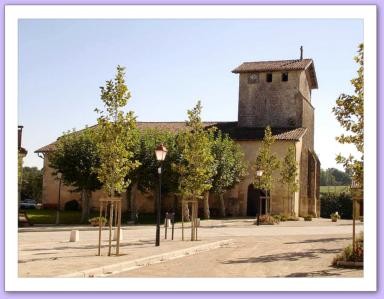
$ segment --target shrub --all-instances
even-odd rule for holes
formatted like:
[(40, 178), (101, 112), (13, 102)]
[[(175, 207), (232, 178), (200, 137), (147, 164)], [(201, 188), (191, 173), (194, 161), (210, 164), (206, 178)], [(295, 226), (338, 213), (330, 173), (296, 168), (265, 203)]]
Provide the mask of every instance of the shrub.
[(355, 252), (353, 252), (353, 250), (352, 245), (349, 245), (343, 249), (344, 250), (333, 259), (332, 265), (336, 266), (338, 261), (362, 262), (363, 262), (364, 256), (364, 241), (363, 234), (362, 234), (356, 239), (355, 244)]
[(312, 216), (310, 215), (308, 215), (304, 217), (304, 220), (307, 221), (312, 221)]
[[(259, 218), (259, 223), (262, 225), (273, 225), (279, 223), (279, 221), (277, 219), (270, 215), (260, 215)], [(256, 220), (255, 225), (257, 222)]]
[(100, 224), (99, 223), (100, 220), (103, 227), (107, 222), (107, 219), (104, 217), (94, 217), (92, 218), (91, 218), (88, 220), (91, 224), (95, 226), (96, 224), (96, 226)]
[(289, 221), (297, 221), (301, 220), (297, 217), (293, 215), (289, 215), (291, 216), (288, 216), (286, 220)]
[(352, 199), (350, 195), (345, 193), (341, 193), (338, 195), (332, 194), (326, 195), (328, 194), (322, 194), (320, 198), (320, 202), (321, 206), (320, 212), (321, 212), (320, 216), (324, 218), (329, 218), (329, 215), (335, 211), (339, 211), (340, 216), (344, 219), (352, 219)]
[(273, 218), (278, 222), (282, 221), (281, 220), (281, 215), (277, 214), (276, 215), (272, 215)]
[(66, 201), (64, 208), (67, 211), (76, 211), (80, 210), (80, 205), (78, 201), (76, 200), (71, 200), (67, 202)]

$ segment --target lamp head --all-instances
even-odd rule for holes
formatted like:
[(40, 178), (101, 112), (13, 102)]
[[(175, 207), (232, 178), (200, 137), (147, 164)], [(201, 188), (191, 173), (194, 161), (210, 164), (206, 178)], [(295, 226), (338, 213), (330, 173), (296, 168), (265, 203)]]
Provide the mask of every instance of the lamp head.
[(156, 157), (157, 161), (164, 161), (164, 160), (166, 156), (167, 151), (166, 147), (162, 144), (161, 144), (157, 146), (155, 150)]

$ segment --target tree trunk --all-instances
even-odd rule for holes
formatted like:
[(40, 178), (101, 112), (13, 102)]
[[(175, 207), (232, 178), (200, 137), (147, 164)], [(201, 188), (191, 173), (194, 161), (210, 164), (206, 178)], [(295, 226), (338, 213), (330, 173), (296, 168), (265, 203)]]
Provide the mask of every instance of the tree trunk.
[(191, 217), (190, 216), (188, 204), (186, 203), (183, 208), (184, 208), (184, 221), (188, 221), (187, 222), (191, 220)]
[(226, 215), (226, 211), (224, 199), (224, 194), (222, 193), (217, 196), (219, 196), (220, 210), (220, 217), (225, 217)]
[(81, 223), (85, 223), (88, 221), (89, 217), (89, 209), (90, 211), (89, 203), (91, 196), (92, 192), (87, 190), (82, 190), (81, 194), (82, 200), (82, 208), (81, 219)]
[(209, 192), (206, 192), (204, 195), (204, 218), (206, 219), (210, 219), (209, 201)]

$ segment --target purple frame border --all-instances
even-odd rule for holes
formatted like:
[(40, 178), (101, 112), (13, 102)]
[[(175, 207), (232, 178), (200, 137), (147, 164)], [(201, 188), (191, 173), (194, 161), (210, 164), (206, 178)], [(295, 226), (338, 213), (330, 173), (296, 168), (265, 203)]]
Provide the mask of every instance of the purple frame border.
[[(383, 121), (380, 117), (384, 111), (382, 94), (384, 89), (380, 83), (382, 78), (383, 64), (381, 57), (381, 52), (383, 48), (383, 41), (382, 37), (383, 29), (381, 14), (381, 10), (384, 5), (378, 0), (340, 0), (336, 1), (328, 0), (272, 0), (268, 1), (256, 0), (242, 0), (238, 2), (234, 0), (212, 0), (208, 1), (200, 0), (191, 1), (185, 0), (135, 0), (114, 0), (110, 2), (101, 0), (84, 0), (80, 1), (72, 0), (24, 0), (6, 1), (0, 0), (2, 5), (2, 21), (0, 25), (1, 43), (1, 58), (2, 78), (0, 88), (2, 90), (0, 111), (1, 119), (0, 125), (1, 143), (0, 149), (1, 153), (0, 160), (1, 169), (0, 174), (0, 188), (2, 192), (3, 202), (0, 206), (0, 215), (4, 217), (4, 203), (5, 199), (4, 186), (5, 173), (4, 166), (5, 155), (4, 124), (5, 120), (4, 78), (4, 17), (5, 5), (20, 5), (37, 4), (44, 5), (73, 4), (77, 5), (106, 4), (110, 5), (137, 4), (169, 4), (194, 4), (217, 5), (221, 4), (234, 5), (258, 4), (273, 5), (309, 5), (359, 5), (368, 4), (377, 5), (377, 109), (377, 199), (383, 198), (383, 188), (380, 184), (384, 163), (379, 151), (383, 148), (382, 134), (383, 130)], [(323, 296), (350, 299), (354, 298), (373, 297), (379, 298), (384, 295), (382, 278), (383, 262), (379, 251), (383, 249), (382, 228), (384, 220), (379, 215), (384, 215), (384, 205), (378, 199), (377, 206), (378, 225), (377, 230), (377, 263), (378, 267), (377, 276), (377, 292), (371, 292), (193, 292), (80, 292), (5, 292), (4, 277), (5, 269), (2, 273), (0, 298), (49, 298), (53, 296), (58, 299), (65, 298), (69, 295), (73, 298), (102, 298), (107, 294), (116, 298), (123, 298), (128, 295), (136, 297), (147, 298), (155, 297), (161, 299), (176, 298), (180, 296), (191, 298), (195, 296), (211, 297), (223, 299), (238, 296), (245, 298), (250, 298), (256, 295), (271, 298), (282, 297), (292, 299), (311, 297), (312, 298), (322, 298)], [(0, 263), (0, 269), (4, 269), (4, 225), (1, 230), (0, 247), (1, 256)]]

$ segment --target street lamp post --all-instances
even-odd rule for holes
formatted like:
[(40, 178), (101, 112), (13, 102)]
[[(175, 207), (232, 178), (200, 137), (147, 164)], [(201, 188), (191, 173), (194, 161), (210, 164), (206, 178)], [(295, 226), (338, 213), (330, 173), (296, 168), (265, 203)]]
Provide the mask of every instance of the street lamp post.
[(156, 220), (156, 244), (154, 245), (159, 246), (160, 244), (160, 225), (161, 205), (161, 182), (162, 166), (162, 162), (164, 161), (167, 151), (166, 147), (162, 144), (158, 146), (157, 146), (155, 150), (156, 159), (160, 164), (158, 169), (159, 179), (159, 191), (158, 196), (156, 202), (156, 211), (157, 215)]
[(263, 173), (263, 170), (257, 170), (256, 173), (257, 178), (258, 176), (259, 186), (259, 195), (258, 199), (259, 205), (257, 216), (257, 224), (258, 226), (260, 222), (261, 206), (261, 191), (260, 193), (261, 188), (260, 187), (261, 177)]
[(56, 225), (60, 224), (59, 223), (60, 209), (61, 192), (62, 173), (60, 172), (57, 173), (57, 178), (59, 179), (59, 183), (58, 198), (57, 210), (56, 217)]

